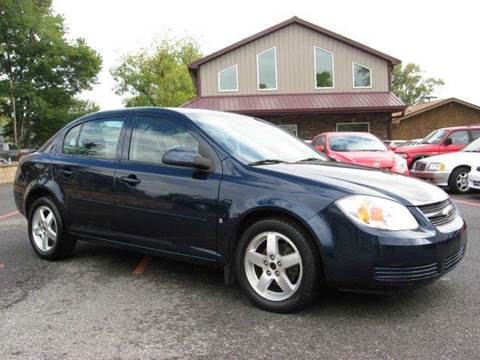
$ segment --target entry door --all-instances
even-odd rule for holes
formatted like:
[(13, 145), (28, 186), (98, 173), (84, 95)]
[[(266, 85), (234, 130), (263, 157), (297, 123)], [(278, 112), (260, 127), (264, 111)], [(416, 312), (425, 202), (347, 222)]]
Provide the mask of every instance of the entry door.
[(67, 224), (70, 231), (93, 236), (107, 237), (111, 236), (114, 205), (113, 184), (116, 164), (121, 152), (119, 147), (123, 127), (125, 122), (123, 117), (95, 119), (75, 126), (67, 132), (61, 148), (57, 152), (55, 159), (52, 163), (53, 175), (63, 194), (67, 213)]
[[(116, 204), (115, 226), (123, 241), (140, 246), (212, 260), (216, 259), (216, 237), (218, 202), (218, 196), (221, 174), (221, 164), (215, 152), (179, 118), (169, 117), (142, 116), (134, 117), (129, 135), (129, 144), (117, 168), (115, 184)], [(162, 158), (165, 152), (174, 148), (190, 148), (212, 159), (215, 165), (213, 172), (204, 172), (191, 168), (167, 165), (162, 163)]]

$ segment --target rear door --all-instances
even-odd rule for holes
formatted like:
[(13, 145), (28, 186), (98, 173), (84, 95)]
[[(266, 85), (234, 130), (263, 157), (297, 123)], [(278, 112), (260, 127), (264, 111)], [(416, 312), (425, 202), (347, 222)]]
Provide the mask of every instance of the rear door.
[[(115, 228), (122, 240), (138, 246), (157, 249), (167, 252), (212, 260), (216, 260), (216, 236), (219, 186), (222, 173), (221, 163), (216, 153), (194, 129), (180, 117), (166, 112), (162, 115), (154, 114), (137, 115), (133, 118), (125, 142), (122, 158), (118, 165), (115, 184), (116, 203)], [(211, 159), (215, 164), (212, 172), (205, 172), (192, 168), (163, 164), (162, 159), (164, 152), (174, 148), (190, 148)]]
[(53, 175), (63, 194), (67, 213), (67, 223), (70, 231), (93, 236), (107, 237), (111, 236), (114, 207), (113, 185), (116, 165), (121, 152), (122, 137), (126, 120), (124, 116), (116, 116), (89, 120), (74, 127), (67, 132), (62, 145), (52, 162)]

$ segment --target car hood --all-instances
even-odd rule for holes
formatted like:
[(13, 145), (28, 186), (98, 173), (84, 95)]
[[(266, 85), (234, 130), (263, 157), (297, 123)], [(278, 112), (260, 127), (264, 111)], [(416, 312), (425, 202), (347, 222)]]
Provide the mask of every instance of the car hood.
[(380, 168), (392, 168), (395, 164), (395, 156), (393, 152), (387, 151), (353, 151), (351, 152), (331, 152), (330, 156), (340, 161), (343, 161), (361, 165), (370, 166)]
[(408, 206), (415, 206), (434, 203), (442, 201), (448, 198), (447, 194), (439, 188), (423, 181), (413, 178), (383, 170), (345, 163), (327, 161), (327, 162), (292, 164), (280, 164), (261, 166), (262, 170), (269, 171), (273, 176), (282, 174), (282, 177), (292, 177), (292, 181), (297, 181), (300, 179), (316, 183), (339, 190), (339, 197), (357, 194), (368, 195), (389, 198)]
[(428, 163), (438, 162), (443, 163), (448, 166), (467, 165), (471, 165), (476, 166), (480, 165), (480, 153), (476, 152), (469, 152), (459, 151), (461, 152), (456, 152), (428, 157), (422, 160), (423, 162)]

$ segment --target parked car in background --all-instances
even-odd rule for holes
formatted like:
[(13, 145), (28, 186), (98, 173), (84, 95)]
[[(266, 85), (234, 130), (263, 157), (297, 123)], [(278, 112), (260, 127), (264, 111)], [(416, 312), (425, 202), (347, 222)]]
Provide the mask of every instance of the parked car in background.
[(387, 170), (406, 175), (408, 175), (409, 171), (405, 160), (397, 155), (373, 134), (364, 132), (327, 132), (315, 136), (312, 140), (312, 144), (317, 151), (321, 151), (334, 160), (344, 162), (368, 166)]
[(261, 308), (277, 312), (291, 312), (306, 306), (328, 286), (375, 292), (392, 291), (428, 284), (454, 268), (464, 255), (467, 241), (467, 230), (464, 220), (445, 192), (439, 188), (413, 178), (362, 166), (331, 161), (299, 139), (268, 123), (248, 116), (194, 109), (133, 108), (126, 110), (96, 113), (78, 119), (67, 125), (38, 151), (21, 159), (15, 178), (14, 197), (19, 211), (27, 217), (30, 242), (37, 255), (44, 260), (60, 259), (71, 254), (78, 239), (219, 267), (224, 270), (226, 282), (230, 284), (237, 280), (246, 295)]
[(396, 148), (401, 146), (407, 142), (406, 140), (385, 140), (383, 141), (385, 145), (391, 148)]
[(480, 190), (480, 162), (476, 164), (479, 166), (475, 166), (468, 174), (468, 184), (470, 189)]
[(0, 159), (4, 161), (1, 162), (16, 161), (18, 161), (21, 157), (22, 156), (35, 151), (35, 149), (18, 149), (16, 145), (12, 144), (4, 143), (0, 145)]
[(465, 193), (469, 191), (468, 175), (471, 170), (477, 168), (480, 164), (480, 138), (468, 145), (458, 152), (433, 156), (416, 161), (411, 171), (411, 175), (433, 183), (439, 186), (448, 188), (451, 191), (457, 193)]
[(420, 159), (430, 156), (449, 153), (458, 151), (474, 140), (480, 137), (480, 125), (474, 126), (465, 126), (445, 128), (436, 130), (430, 134), (419, 143), (411, 146), (402, 146), (394, 151), (405, 159), (406, 159), (408, 167), (411, 168), (414, 162)]
[(401, 145), (397, 147), (412, 146), (416, 145), (422, 142), (423, 140), (423, 138), (418, 138), (420, 139), (415, 139), (409, 140), (405, 142)]

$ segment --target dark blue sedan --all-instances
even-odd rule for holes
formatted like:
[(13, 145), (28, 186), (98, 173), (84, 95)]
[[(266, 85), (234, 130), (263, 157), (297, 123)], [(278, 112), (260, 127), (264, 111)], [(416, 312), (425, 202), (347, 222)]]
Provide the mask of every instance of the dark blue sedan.
[(32, 247), (42, 259), (55, 260), (71, 254), (78, 239), (130, 249), (146, 253), (217, 266), (223, 268), (227, 285), (237, 280), (250, 299), (262, 308), (278, 312), (294, 311), (307, 305), (328, 286), (344, 289), (378, 292), (393, 291), (425, 284), (439, 278), (454, 267), (463, 257), (467, 240), (466, 226), (457, 209), (444, 191), (422, 181), (381, 170), (332, 161), (279, 128), (255, 118), (233, 114), (191, 109), (136, 108), (118, 111), (95, 113), (76, 120), (64, 127), (38, 151), (22, 158), (17, 172), (14, 191), (17, 207), (28, 219), (28, 231)]

